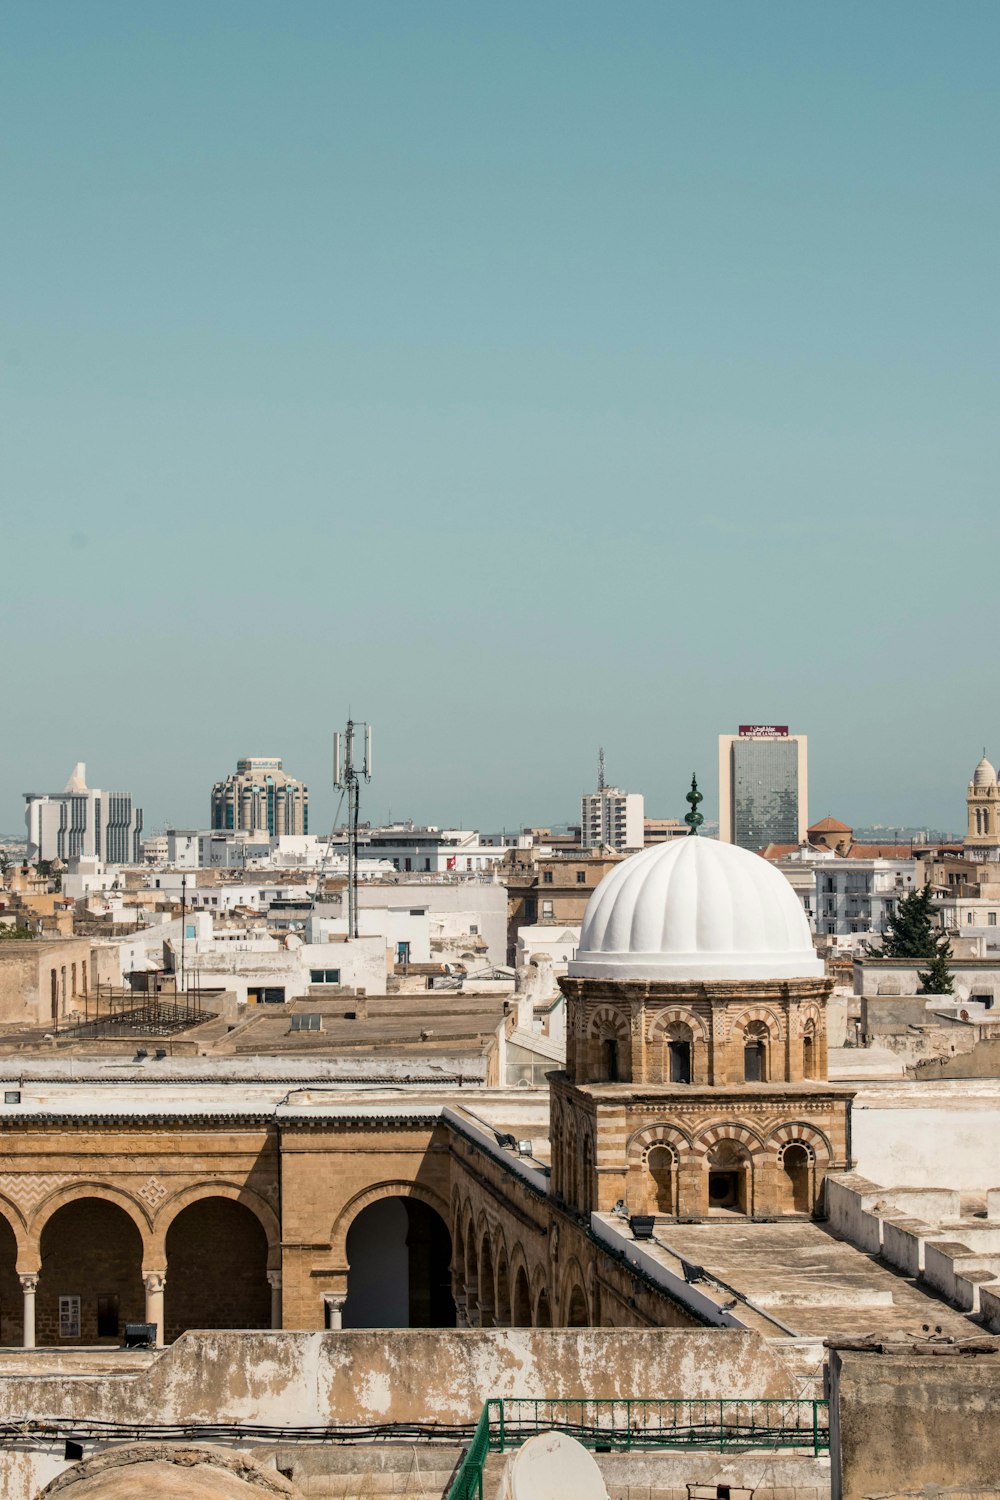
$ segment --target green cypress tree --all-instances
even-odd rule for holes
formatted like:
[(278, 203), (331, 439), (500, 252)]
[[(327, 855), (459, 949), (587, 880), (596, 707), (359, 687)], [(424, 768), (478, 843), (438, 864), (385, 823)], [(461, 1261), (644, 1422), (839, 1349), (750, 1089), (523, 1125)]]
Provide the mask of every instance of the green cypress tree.
[(898, 904), (895, 914), (887, 923), (881, 952), (878, 957), (929, 960), (928, 969), (917, 972), (922, 993), (953, 994), (953, 977), (948, 965), (952, 952), (948, 938), (935, 927), (932, 918), (933, 893), (929, 884), (908, 893)]
[(936, 938), (931, 916), (932, 889), (928, 884), (910, 892), (899, 901), (894, 916), (889, 919), (885, 930), (882, 950), (879, 956), (903, 958), (929, 958), (935, 950)]
[(953, 977), (948, 965), (948, 959), (952, 957), (950, 944), (946, 938), (939, 940), (939, 945), (926, 971), (918, 971), (918, 978), (920, 985), (920, 993), (939, 995), (953, 995)]

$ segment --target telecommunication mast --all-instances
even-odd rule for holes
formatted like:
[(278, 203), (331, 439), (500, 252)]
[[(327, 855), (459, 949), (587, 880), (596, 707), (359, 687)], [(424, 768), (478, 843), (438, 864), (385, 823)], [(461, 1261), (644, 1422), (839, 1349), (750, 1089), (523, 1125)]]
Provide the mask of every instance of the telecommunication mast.
[[(344, 733), (335, 732), (333, 738), (333, 783), (336, 790), (344, 792), (347, 797), (348, 909), (348, 938), (358, 938), (357, 865), (358, 826), (361, 778), (370, 783), (372, 762), (372, 730), (369, 723), (356, 723), (349, 717)], [(359, 771), (355, 767), (355, 736), (363, 732), (364, 741), (363, 763)]]

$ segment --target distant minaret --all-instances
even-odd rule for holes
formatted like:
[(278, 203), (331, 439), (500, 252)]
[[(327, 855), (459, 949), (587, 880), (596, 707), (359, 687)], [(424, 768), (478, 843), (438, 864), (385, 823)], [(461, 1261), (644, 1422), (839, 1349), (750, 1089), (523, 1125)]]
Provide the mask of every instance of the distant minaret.
[(600, 746), (598, 754), (598, 767), (597, 788), (598, 792), (603, 792), (606, 786), (605, 771), (605, 754), (603, 746)]

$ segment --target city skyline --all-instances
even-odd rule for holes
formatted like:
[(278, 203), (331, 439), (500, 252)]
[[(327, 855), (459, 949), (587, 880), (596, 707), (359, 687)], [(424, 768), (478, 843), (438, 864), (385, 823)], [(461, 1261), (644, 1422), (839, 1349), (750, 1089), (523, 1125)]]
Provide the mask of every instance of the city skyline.
[[(95, 4), (50, 15), (24, 7), (7, 16), (5, 101), (14, 151), (5, 175), (4, 508), (6, 695), (19, 725), (6, 749), (0, 824), (17, 829), (23, 789), (63, 783), (66, 761), (87, 759), (105, 785), (130, 785), (153, 825), (200, 820), (206, 774), (246, 747), (276, 743), (315, 792), (315, 827), (330, 821), (326, 732), (351, 704), (380, 727), (380, 767), (366, 800), (372, 813), (491, 825), (572, 816), (601, 742), (615, 782), (644, 792), (651, 813), (676, 813), (693, 769), (714, 809), (714, 739), (740, 722), (774, 717), (803, 726), (811, 741), (812, 812), (960, 826), (962, 790), (991, 727), (983, 712), (996, 669), (956, 638), (952, 597), (995, 539), (995, 273), (998, 8), (899, 4), (715, 9), (640, 3), (622, 17), (597, 4), (377, 10), (302, 1), (289, 16), (251, 0), (235, 14), (179, 2), (167, 10)], [(136, 706), (156, 712), (156, 735), (135, 733)]]
[[(566, 782), (553, 796), (553, 807), (563, 815), (557, 817), (538, 800), (524, 802), (530, 808), (543, 808), (539, 816), (520, 815), (515, 804), (507, 817), (490, 818), (475, 815), (477, 802), (457, 810), (455, 816), (444, 815), (455, 803), (445, 798), (439, 807), (417, 796), (408, 804), (399, 794), (406, 768), (395, 768), (386, 753), (397, 737), (379, 726), (380, 753), (377, 776), (364, 789), (361, 820), (375, 824), (412, 820), (418, 825), (476, 828), (483, 832), (510, 831), (531, 826), (565, 827), (579, 823), (580, 796), (597, 790), (597, 752), (590, 757), (591, 783), (582, 782), (579, 791)], [(810, 735), (809, 822), (832, 814), (859, 828), (868, 826), (927, 828), (958, 836), (965, 823), (965, 795), (975, 762), (960, 770), (948, 795), (941, 794), (934, 802), (945, 810), (937, 819), (917, 806), (912, 815), (892, 816), (893, 809), (865, 804), (866, 799), (856, 792), (829, 806), (814, 789), (815, 765), (827, 763)], [(213, 781), (198, 782), (194, 793), (186, 801), (190, 817), (163, 811), (167, 804), (185, 800), (162, 789), (162, 784), (143, 786), (130, 774), (128, 758), (114, 762), (122, 769), (115, 783), (125, 785), (144, 812), (146, 836), (166, 828), (209, 828), (212, 819), (208, 807)], [(330, 786), (329, 754), (324, 764), (313, 749), (306, 755), (280, 753), (285, 770), (307, 787), (310, 807), (310, 831), (320, 836), (330, 831), (339, 795)], [(652, 790), (634, 778), (619, 777), (615, 784), (626, 792), (644, 795), (646, 817), (683, 817), (690, 775), (677, 757), (677, 778), (662, 778)], [(719, 820), (718, 771), (707, 752), (695, 772), (704, 798), (703, 809), (710, 822)], [(0, 813), (0, 834), (19, 836), (24, 823), (24, 792), (2, 799), (15, 809), (6, 820)], [(47, 759), (55, 768), (51, 777), (36, 777), (37, 785), (57, 790), (65, 780), (65, 770), (75, 757), (55, 751)], [(231, 763), (249, 753), (244, 746), (228, 752)], [(379, 786), (379, 778), (384, 775), (397, 795)], [(316, 780), (303, 767), (311, 764), (316, 771)], [(268, 747), (273, 748), (276, 736), (269, 732)], [(615, 765), (609, 757), (609, 784)], [(717, 740), (708, 747), (718, 757)], [(491, 799), (485, 794), (481, 802), (488, 805)]]

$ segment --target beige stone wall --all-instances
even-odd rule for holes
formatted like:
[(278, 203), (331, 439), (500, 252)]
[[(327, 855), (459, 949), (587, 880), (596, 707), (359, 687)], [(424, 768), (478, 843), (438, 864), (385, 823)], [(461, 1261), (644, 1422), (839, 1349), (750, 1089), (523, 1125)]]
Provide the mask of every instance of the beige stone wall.
[(766, 1216), (814, 1212), (820, 1203), (825, 1173), (847, 1168), (847, 1123), (852, 1091), (826, 1085), (704, 1090), (684, 1085), (639, 1091), (627, 1085), (575, 1087), (559, 1076), (553, 1078), (551, 1144), (555, 1192), (581, 1212), (608, 1211), (622, 1198), (631, 1212), (700, 1218), (709, 1213), (709, 1174), (727, 1152), (746, 1175), (746, 1212)]
[(826, 1003), (833, 983), (829, 980), (758, 981), (735, 983), (608, 981), (561, 978), (559, 982), (568, 1003), (566, 1075), (574, 1083), (615, 1081), (609, 1076), (609, 1044), (614, 1045), (617, 1081), (656, 1084), (669, 1081), (669, 1042), (681, 1040), (691, 1043), (693, 1085), (736, 1086), (744, 1083), (744, 1054), (747, 1041), (759, 1037), (765, 1048), (764, 1081), (791, 1082), (827, 1077)]
[(93, 986), (93, 968), (90, 942), (84, 939), (42, 940), (14, 940), (0, 943), (0, 1022), (34, 1026), (49, 1025), (53, 1019), (53, 996), (60, 1019), (82, 1005), (84, 993)]
[(995, 1414), (1000, 1404), (1000, 1341), (991, 1353), (870, 1353), (830, 1351), (834, 1500), (914, 1494), (995, 1493), (1000, 1489), (1000, 1465), (995, 1436)]

